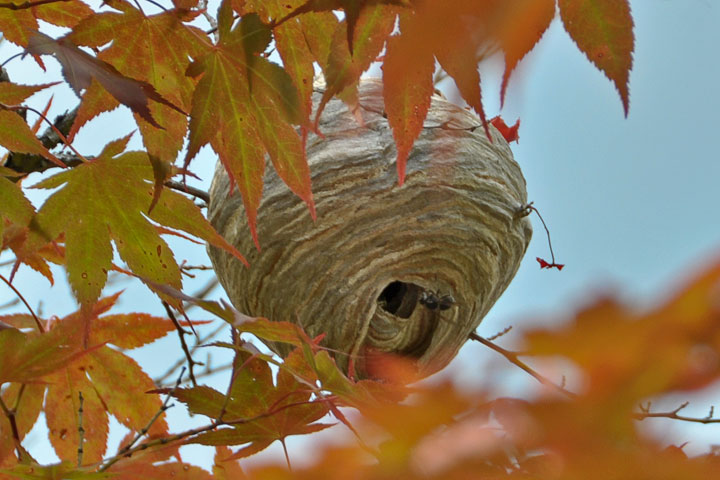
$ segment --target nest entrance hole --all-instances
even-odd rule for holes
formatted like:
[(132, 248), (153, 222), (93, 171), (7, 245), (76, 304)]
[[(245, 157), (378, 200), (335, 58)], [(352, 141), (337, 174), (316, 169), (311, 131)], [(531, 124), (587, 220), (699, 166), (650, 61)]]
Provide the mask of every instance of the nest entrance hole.
[(415, 284), (401, 281), (391, 281), (383, 290), (378, 297), (377, 302), (382, 309), (391, 314), (401, 318), (409, 318), (417, 306), (423, 288)]

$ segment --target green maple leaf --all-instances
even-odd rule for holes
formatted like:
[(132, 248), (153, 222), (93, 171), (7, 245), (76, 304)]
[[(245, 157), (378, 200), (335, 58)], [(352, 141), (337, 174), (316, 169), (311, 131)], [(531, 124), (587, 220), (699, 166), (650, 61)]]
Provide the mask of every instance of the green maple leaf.
[(257, 211), (262, 193), (265, 156), (267, 152), (277, 172), (290, 189), (307, 204), (313, 217), (315, 216), (307, 161), (302, 141), (290, 123), (303, 123), (299, 98), (289, 75), (279, 66), (258, 55), (266, 48), (271, 38), (269, 29), (261, 23), (255, 14), (245, 16), (234, 28), (230, 29), (232, 15), (228, 2), (223, 2), (219, 17), (220, 42), (211, 52), (192, 63), (186, 74), (196, 77), (201, 76), (193, 96), (188, 149), (185, 162), (189, 163), (202, 146), (209, 143), (218, 155), (231, 178), (231, 185), (237, 186), (242, 196), (253, 239), (259, 248), (256, 227)]
[[(4, 177), (0, 176), (0, 205), (2, 205), (2, 210), (0, 210), (0, 247), (2, 247), (4, 226), (5, 220), (23, 226), (28, 225), (35, 211), (30, 201), (26, 198), (18, 185)], [(3, 173), (2, 167), (0, 167), (0, 174)]]
[(200, 387), (176, 390), (173, 395), (187, 404), (191, 412), (219, 418), (229, 423), (229, 427), (201, 434), (193, 439), (193, 443), (208, 445), (232, 445), (249, 444), (230, 458), (249, 456), (262, 450), (275, 441), (283, 441), (287, 436), (307, 434), (327, 428), (332, 424), (314, 423), (329, 412), (327, 403), (309, 400), (311, 393), (307, 385), (298, 381), (294, 375), (285, 370), (279, 370), (276, 384), (268, 363), (245, 350), (237, 350), (232, 386), (228, 397), (209, 387)]
[(96, 159), (42, 181), (34, 188), (51, 188), (62, 187), (45, 202), (32, 223), (29, 241), (34, 246), (54, 240), (64, 231), (65, 237), (68, 279), (78, 301), (85, 307), (91, 306), (99, 297), (112, 264), (112, 239), (120, 256), (134, 273), (146, 281), (181, 288), (180, 271), (171, 251), (149, 219), (169, 228), (184, 231), (230, 252), (245, 263), (243, 256), (213, 229), (196, 206), (187, 198), (176, 192), (163, 190), (154, 209), (148, 212), (153, 198), (153, 170), (145, 152), (128, 152), (120, 155), (128, 141), (127, 137), (110, 143)]

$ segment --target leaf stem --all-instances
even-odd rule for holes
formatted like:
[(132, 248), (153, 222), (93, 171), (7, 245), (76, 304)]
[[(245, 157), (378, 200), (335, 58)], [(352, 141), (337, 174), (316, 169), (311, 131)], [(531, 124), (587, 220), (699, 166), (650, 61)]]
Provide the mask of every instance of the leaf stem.
[(39, 319), (24, 297), (4, 276), (0, 274), (0, 278), (7, 286), (11, 288), (18, 297), (23, 303), (33, 317), (38, 329), (42, 333), (46, 333)]

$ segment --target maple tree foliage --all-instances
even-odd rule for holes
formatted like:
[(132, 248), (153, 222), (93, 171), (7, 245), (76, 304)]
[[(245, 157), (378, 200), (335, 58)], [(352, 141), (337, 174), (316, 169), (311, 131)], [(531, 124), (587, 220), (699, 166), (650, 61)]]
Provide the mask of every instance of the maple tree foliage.
[[(0, 316), (0, 478), (188, 478), (586, 478), (716, 478), (720, 458), (714, 453), (689, 458), (680, 446), (667, 446), (638, 427), (656, 417), (713, 424), (720, 419), (683, 416), (682, 408), (658, 412), (649, 402), (670, 393), (698, 391), (720, 378), (720, 311), (717, 303), (720, 263), (713, 264), (653, 311), (638, 311), (607, 297), (580, 310), (560, 329), (536, 329), (520, 334), (521, 353), (474, 334), (475, 348), (490, 347), (539, 380), (543, 390), (528, 399), (494, 397), (490, 388), (469, 392), (450, 383), (416, 385), (412, 365), (398, 358), (379, 358), (383, 379), (354, 379), (341, 371), (320, 338), (309, 338), (300, 328), (281, 319), (248, 318), (227, 305), (183, 294), (182, 274), (189, 270), (178, 263), (163, 235), (192, 237), (226, 250), (247, 265), (243, 256), (214, 230), (193, 197), (206, 198), (175, 180), (191, 174), (199, 150), (209, 144), (242, 196), (254, 243), (263, 247), (256, 228), (266, 158), (314, 219), (315, 211), (304, 139), (316, 131), (321, 110), (334, 95), (355, 108), (359, 78), (375, 62), (381, 63), (386, 115), (396, 143), (398, 184), (403, 184), (406, 164), (428, 110), (437, 67), (445, 71), (468, 106), (478, 114), (486, 132), (496, 127), (508, 141), (518, 141), (519, 120), (510, 127), (499, 117), (486, 121), (477, 64), (498, 53), (505, 58), (501, 98), (517, 64), (533, 49), (556, 15), (576, 46), (615, 85), (627, 115), (634, 26), (627, 0), (222, 0), (216, 12), (199, 0), (147, 1), (105, 0), (100, 6), (77, 0), (13, 0), (0, 3), (0, 29), (5, 40), (22, 49), (23, 60), (44, 67), (51, 57), (61, 65), (63, 82), (80, 98), (78, 106), (39, 135), (41, 123), (27, 123), (28, 97), (57, 85), (56, 79), (33, 85), (0, 80), (0, 145), (9, 151), (0, 167), (0, 235), (2, 250), (13, 258), (2, 284), (20, 298), (24, 310)], [(230, 331), (229, 341), (208, 341), (206, 348), (231, 353), (230, 375), (224, 390), (196, 382), (194, 353), (183, 340), (192, 323), (182, 317), (191, 306), (199, 307)], [(38, 316), (11, 280), (19, 268), (32, 268), (54, 283), (50, 263), (64, 269), (79, 309), (70, 315)], [(330, 428), (349, 430), (357, 441), (325, 448), (302, 467), (289, 469), (284, 465), (245, 465), (243, 460), (290, 436), (311, 434)], [(144, 148), (126, 152), (130, 136), (121, 131), (93, 158), (72, 146), (73, 136), (97, 116), (123, 105), (133, 113)], [(190, 372), (176, 382), (153, 380), (127, 352), (145, 345), (177, 330)], [(128, 276), (146, 285), (166, 308), (167, 316), (112, 312), (121, 292), (105, 293), (112, 274)], [(60, 463), (39, 461), (22, 440), (42, 417), (47, 424), (49, 441)], [(573, 365), (574, 378), (566, 384), (542, 375), (525, 361), (562, 358)], [(216, 450), (211, 472), (185, 462), (178, 449), (187, 443), (211, 446)], [(174, 399), (206, 423), (185, 431), (169, 424), (166, 412)], [(284, 359), (263, 352), (253, 340), (287, 343), (295, 349)], [(111, 415), (129, 431), (116, 450), (107, 450)], [(327, 87), (318, 109), (312, 110), (314, 70), (322, 70)], [(27, 200), (28, 188), (52, 190), (40, 207)], [(24, 176), (47, 171), (31, 186)], [(64, 28), (62, 35), (49, 34), (46, 24)], [(563, 268), (553, 262), (538, 259), (542, 268)]]

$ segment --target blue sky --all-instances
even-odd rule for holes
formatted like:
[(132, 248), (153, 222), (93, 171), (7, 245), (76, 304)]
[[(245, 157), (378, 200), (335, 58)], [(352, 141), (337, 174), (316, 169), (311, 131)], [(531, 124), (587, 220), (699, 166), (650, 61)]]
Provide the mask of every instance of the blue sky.
[[(521, 118), (520, 142), (512, 149), (526, 176), (529, 194), (550, 227), (557, 260), (567, 266), (560, 272), (539, 269), (535, 257), (550, 257), (542, 225), (534, 218), (535, 235), (517, 276), (479, 328), (481, 335), (490, 335), (512, 324), (517, 329), (560, 322), (601, 293), (609, 290), (641, 307), (661, 300), (693, 270), (720, 256), (720, 224), (718, 212), (720, 165), (717, 151), (720, 72), (717, 49), (720, 44), (720, 3), (713, 0), (637, 0), (631, 2), (636, 28), (634, 66), (630, 79), (630, 110), (627, 120), (613, 85), (579, 52), (556, 19), (536, 50), (522, 62), (511, 81), (505, 108), (500, 112), (509, 122)], [(478, 345), (467, 345), (443, 375), (450, 375), (472, 386), (491, 378), (501, 392), (517, 393), (534, 387), (532, 379), (505, 367), (502, 359)], [(48, 296), (45, 281), (26, 268), (17, 275), (16, 286), (27, 295), (34, 306), (42, 299), (46, 315), (64, 315), (75, 308), (66, 285), (61, 280)], [(80, 132), (77, 145), (83, 153), (96, 154), (107, 140), (125, 135), (133, 129), (128, 112), (120, 110), (100, 118)], [(720, 426), (687, 427), (660, 421), (653, 427), (668, 439), (693, 436), (691, 447), (703, 452), (720, 432)], [(499, 63), (483, 67), (485, 106), (490, 117), (498, 112)], [(158, 302), (142, 288), (130, 287), (122, 298), (121, 308), (162, 312)], [(38, 69), (13, 61), (9, 66), (11, 79), (23, 83), (45, 82)], [(192, 166), (208, 183), (214, 160), (213, 153), (206, 148)], [(186, 244), (176, 254), (190, 263), (207, 263), (203, 248)], [(67, 90), (57, 90), (52, 116), (73, 105), (77, 99)], [(713, 400), (711, 395), (694, 400), (687, 413), (704, 416)], [(158, 351), (146, 350), (137, 357), (155, 375), (164, 369), (152, 362)], [(179, 353), (174, 336), (159, 343), (159, 350)], [(0, 61), (15, 51), (4, 44), (0, 49)], [(0, 289), (0, 304), (13, 297), (4, 289)], [(42, 106), (50, 95), (40, 94), (33, 99)], [(499, 342), (512, 345), (512, 332)], [(675, 407), (683, 398), (668, 400)], [(40, 443), (42, 434), (31, 440)]]

